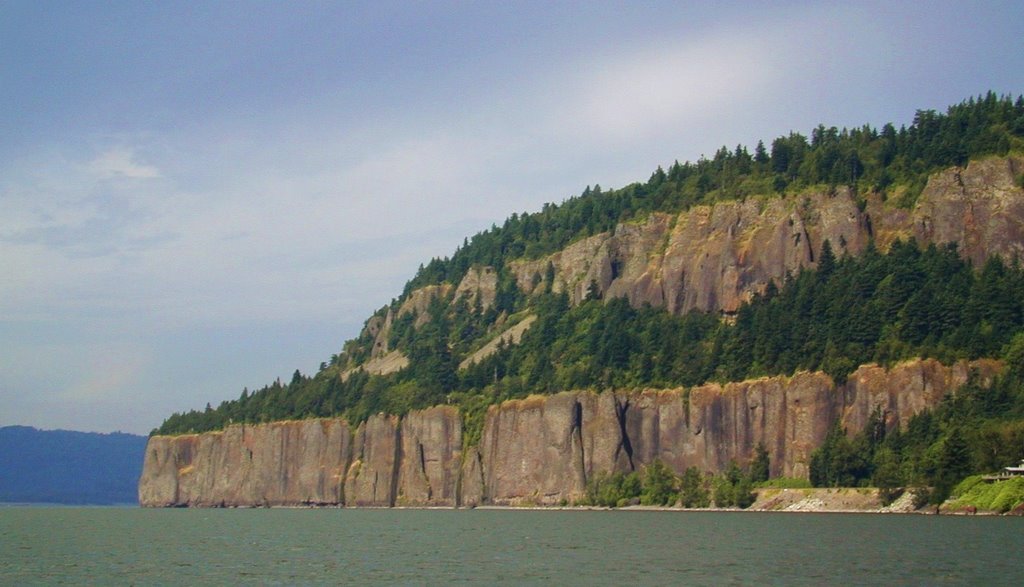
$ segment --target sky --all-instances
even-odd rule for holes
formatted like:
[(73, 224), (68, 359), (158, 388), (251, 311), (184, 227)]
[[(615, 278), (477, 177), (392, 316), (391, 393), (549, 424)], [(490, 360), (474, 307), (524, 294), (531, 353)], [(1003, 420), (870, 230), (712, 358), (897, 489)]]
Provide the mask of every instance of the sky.
[(589, 184), (612, 188), (647, 179), (656, 167), (712, 155), (716, 150), (825, 126), (910, 124), (917, 109), (940, 109), (990, 90), (1003, 94), (1024, 94), (1024, 2), (571, 2), (518, 0), (514, 2), (182, 2), (6, 0), (0, 3), (0, 424), (146, 434), (172, 412), (201, 409), (300, 371), (311, 375), (359, 331), (372, 312), (396, 298), (422, 262), (452, 253), (464, 240), (517, 212), (529, 212), (578, 194)]

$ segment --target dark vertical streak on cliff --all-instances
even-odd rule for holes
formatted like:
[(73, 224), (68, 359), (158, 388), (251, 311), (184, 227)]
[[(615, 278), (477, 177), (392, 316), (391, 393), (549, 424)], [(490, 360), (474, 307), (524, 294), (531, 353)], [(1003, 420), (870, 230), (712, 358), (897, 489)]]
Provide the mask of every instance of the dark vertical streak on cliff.
[(577, 399), (572, 406), (572, 416), (570, 432), (570, 440), (571, 454), (576, 455), (577, 470), (577, 474), (582, 481), (582, 485), (585, 486), (587, 482), (586, 463), (585, 447), (583, 441), (583, 408), (581, 403)]
[(390, 477), (387, 500), (389, 507), (394, 507), (397, 498), (398, 480), (399, 473), (402, 460), (402, 441), (401, 422), (399, 421), (394, 427), (394, 451), (391, 466)]
[(620, 401), (616, 398), (615, 406), (616, 408), (616, 417), (618, 421), (622, 441), (621, 444), (621, 450), (625, 452), (627, 459), (630, 471), (635, 471), (636, 467), (633, 458), (633, 450), (627, 428), (627, 413), (630, 406), (628, 398), (624, 398)]

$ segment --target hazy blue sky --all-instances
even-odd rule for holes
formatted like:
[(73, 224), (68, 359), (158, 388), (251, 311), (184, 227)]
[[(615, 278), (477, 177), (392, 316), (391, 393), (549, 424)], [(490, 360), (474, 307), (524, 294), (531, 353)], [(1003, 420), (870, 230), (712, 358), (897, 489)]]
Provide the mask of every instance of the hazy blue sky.
[(984, 91), (1024, 93), (1024, 2), (771, 3), (577, 2), (57, 2), (5, 0), (0, 9), (0, 424), (146, 433), (172, 412), (215, 404), (299, 370), (312, 372), (357, 333), (366, 317), (398, 294), (422, 261), (452, 252), (462, 239), (508, 217), (578, 193), (588, 184), (616, 187), (647, 178), (656, 166), (712, 154), (719, 146), (754, 145), (794, 130), (808, 134), (815, 125), (909, 124), (917, 108), (943, 108)]

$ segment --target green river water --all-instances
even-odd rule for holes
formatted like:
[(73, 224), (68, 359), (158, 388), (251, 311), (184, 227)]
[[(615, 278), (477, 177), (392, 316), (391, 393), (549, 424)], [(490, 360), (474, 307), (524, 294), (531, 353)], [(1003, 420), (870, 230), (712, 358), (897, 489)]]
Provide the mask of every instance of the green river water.
[(1021, 557), (1024, 552), (1024, 518), (897, 515), (729, 513), (723, 512), (285, 509), (172, 510), (120, 508), (0, 507), (0, 585), (66, 584), (127, 585), (310, 585), (359, 584), (438, 585), (452, 584), (640, 585), (1022, 585)]

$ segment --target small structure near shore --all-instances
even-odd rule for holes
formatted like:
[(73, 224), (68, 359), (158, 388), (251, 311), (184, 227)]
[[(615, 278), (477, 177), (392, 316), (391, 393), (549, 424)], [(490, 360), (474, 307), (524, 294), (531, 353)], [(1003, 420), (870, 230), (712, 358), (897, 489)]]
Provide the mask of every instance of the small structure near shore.
[(1014, 467), (1012, 466), (1004, 468), (1004, 476), (1024, 476), (1024, 459), (1022, 459), (1019, 465)]
[(1004, 480), (1016, 477), (1024, 477), (1024, 460), (1023, 458), (1018, 466), (1010, 466), (1006, 467), (998, 474), (984, 476), (982, 480), (989, 482)]

